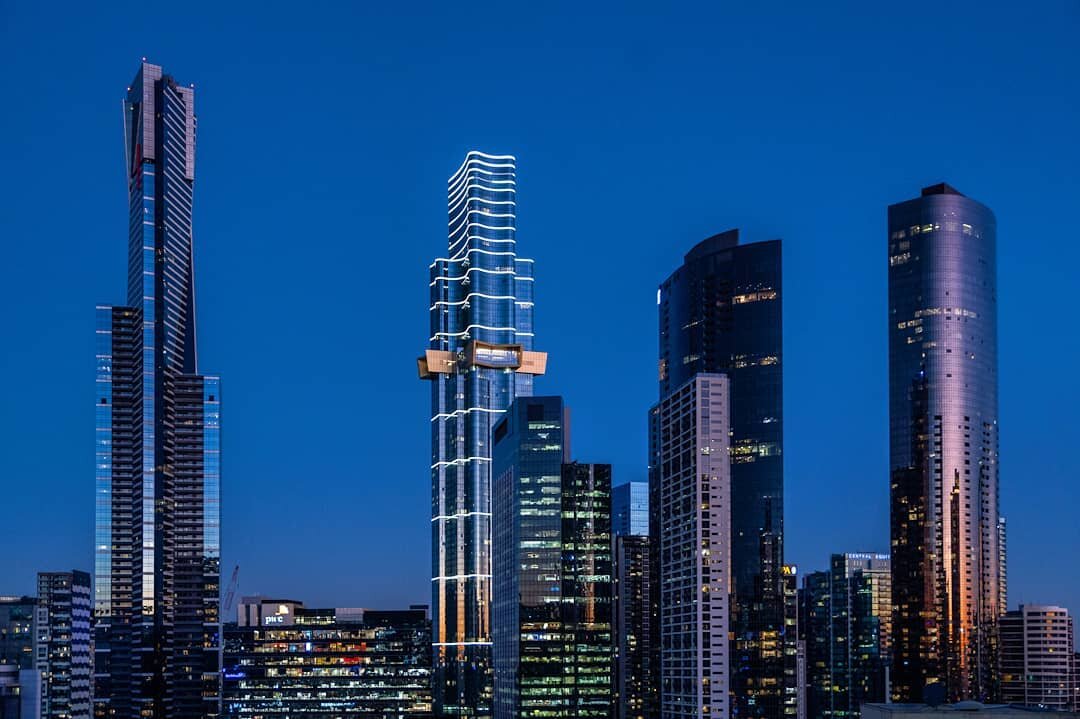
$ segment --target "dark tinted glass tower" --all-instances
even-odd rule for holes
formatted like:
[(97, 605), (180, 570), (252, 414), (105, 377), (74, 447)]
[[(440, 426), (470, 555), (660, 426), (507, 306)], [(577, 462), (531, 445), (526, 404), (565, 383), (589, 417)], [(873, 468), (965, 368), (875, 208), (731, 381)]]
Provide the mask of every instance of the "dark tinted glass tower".
[(995, 696), (997, 619), (1002, 612), (1000, 578), (1003, 561), (999, 548), (995, 217), (988, 208), (943, 184), (925, 188), (920, 197), (888, 207), (891, 520), (894, 662), (891, 686), (899, 701), (920, 701), (926, 683), (944, 683), (948, 700), (992, 700)]
[(199, 373), (196, 359), (192, 208), (195, 142), (194, 90), (180, 85), (157, 66), (143, 62), (124, 101), (126, 167), (129, 193), (129, 256), (127, 305), (98, 307), (97, 334), (95, 588), (95, 714), (113, 717), (202, 717), (219, 715), (220, 701), (220, 427), (220, 379)]
[(616, 652), (615, 671), (616, 719), (646, 719), (656, 716), (656, 694), (652, 680), (651, 664), (653, 647), (652, 625), (650, 611), (650, 596), (653, 577), (649, 536), (626, 534), (614, 538), (614, 576), (615, 640)]
[(612, 717), (612, 685), (611, 470), (610, 465), (566, 463), (569, 453), (566, 411), (559, 396), (518, 399), (494, 429), (494, 563), (495, 602), (493, 616), (495, 687), (494, 715), (501, 719), (524, 717)]
[(832, 554), (830, 571), (812, 573), (806, 577), (803, 595), (803, 613), (808, 625), (804, 628), (808, 657), (807, 676), (809, 717), (858, 718), (862, 703), (884, 703), (891, 614), (889, 555), (862, 553)]
[(612, 505), (614, 587), (613, 592), (616, 654), (615, 663), (615, 719), (643, 719), (656, 715), (655, 692), (651, 667), (653, 641), (650, 602), (650, 594), (653, 580), (649, 532), (648, 482), (630, 482), (614, 487)]
[(516, 397), (532, 395), (533, 376), (545, 372), (546, 354), (533, 351), (533, 261), (516, 255), (516, 170), (514, 157), (469, 152), (460, 168), (448, 180), (448, 251), (431, 264), (429, 349), (419, 360), (420, 377), (431, 381), (432, 578), (434, 679), (434, 707), (436, 716), (487, 715), (491, 714), (491, 428)]
[(35, 664), (41, 675), (41, 719), (88, 719), (91, 715), (91, 648), (90, 635), (91, 611), (91, 581), (88, 573), (80, 571), (38, 573), (38, 603), (36, 619)]
[[(661, 401), (699, 372), (725, 373), (731, 382), (731, 549), (733, 600), (732, 609), (733, 652), (731, 668), (732, 716), (780, 717), (784, 693), (783, 639), (784, 613), (781, 567), (783, 552), (783, 433), (781, 241), (777, 240), (740, 245), (737, 230), (731, 230), (702, 241), (686, 255), (684, 263), (659, 288), (659, 387)], [(650, 497), (653, 513), (660, 506)]]

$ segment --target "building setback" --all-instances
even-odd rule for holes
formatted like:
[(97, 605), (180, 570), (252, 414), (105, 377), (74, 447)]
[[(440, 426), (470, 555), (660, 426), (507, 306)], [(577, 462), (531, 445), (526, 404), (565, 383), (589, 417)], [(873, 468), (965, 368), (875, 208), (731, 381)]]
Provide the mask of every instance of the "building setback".
[[(783, 452), (782, 277), (780, 240), (739, 244), (739, 231), (734, 229), (703, 240), (686, 254), (683, 265), (661, 284), (658, 293), (659, 339), (659, 397), (661, 401), (700, 372), (726, 374), (730, 383), (731, 413), (731, 559), (733, 656), (731, 661), (732, 717), (780, 717), (787, 692), (784, 651), (783, 542)], [(654, 515), (658, 508), (653, 495), (650, 509)]]
[(568, 414), (560, 397), (519, 398), (494, 428), (494, 560), (495, 604), (493, 614), (495, 685), (494, 714), (500, 719), (536, 717), (612, 717), (612, 634), (611, 465), (569, 463)]
[(301, 602), (246, 596), (238, 607), (238, 623), (226, 625), (224, 661), (224, 708), (227, 717), (297, 716), (318, 719), (349, 717), (377, 719), (414, 717), (420, 719), (431, 716), (430, 623), (424, 606), (406, 610), (326, 609), (305, 608)]
[(197, 366), (192, 225), (196, 125), (193, 88), (180, 85), (158, 66), (143, 62), (124, 100), (126, 172), (129, 198), (129, 253), (127, 305), (97, 308), (95, 579), (94, 584), (95, 644), (95, 714), (120, 719), (214, 717), (220, 714), (220, 385), (217, 377), (200, 374)]
[(1004, 565), (998, 497), (998, 414), (996, 264), (996, 223), (992, 211), (944, 183), (925, 188), (920, 196), (888, 207), (888, 324), (889, 348), (892, 590), (894, 607), (892, 688), (894, 701), (921, 701), (925, 684), (942, 683), (947, 700), (993, 700), (997, 694), (997, 619), (1004, 610), (1002, 576)]
[(654, 462), (650, 472), (650, 514), (657, 520), (653, 534), (658, 544), (656, 578), (659, 586), (657, 610), (659, 630), (659, 716), (663, 719), (729, 717), (729, 602), (731, 559), (731, 496), (729, 412), (729, 385), (726, 376), (701, 373), (677, 388), (652, 409), (650, 433)]
[(491, 428), (516, 397), (532, 395), (533, 375), (544, 374), (546, 354), (533, 351), (533, 261), (516, 256), (516, 158), (470, 152), (448, 182), (448, 247), (446, 255), (430, 264), (430, 337), (427, 351), (418, 361), (420, 377), (431, 381), (432, 483), (432, 568), (434, 707), (436, 716), (490, 716), (492, 697), (491, 630)]
[(75, 570), (68, 572), (47, 572), (38, 574), (38, 603), (36, 613), (35, 642), (35, 667), (41, 675), (41, 719), (89, 719), (92, 710), (91, 699), (92, 658), (90, 641), (91, 597), (91, 582), (89, 573)]
[(1018, 610), (1010, 611), (1001, 618), (1000, 633), (1001, 668), (1001, 699), (1006, 703), (1032, 707), (1044, 707), (1057, 710), (1077, 710), (1075, 691), (1076, 687), (1073, 620), (1067, 609), (1058, 606), (1036, 605), (1021, 605)]

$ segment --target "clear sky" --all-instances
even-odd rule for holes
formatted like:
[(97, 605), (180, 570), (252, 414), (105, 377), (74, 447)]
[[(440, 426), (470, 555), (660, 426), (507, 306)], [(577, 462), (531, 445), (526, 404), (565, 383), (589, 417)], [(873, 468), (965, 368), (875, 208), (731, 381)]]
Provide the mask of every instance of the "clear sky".
[(783, 237), (785, 284), (786, 555), (804, 571), (824, 567), (830, 552), (888, 549), (885, 207), (944, 180), (994, 209), (999, 227), (1001, 494), (1009, 525), (1009, 602), (1058, 602), (1080, 611), (1078, 501), (1078, 286), (1080, 7), (1075, 1), (848, 3), (736, 3), (623, 5), (504, 3), (53, 3), (0, 0), (0, 283), (2, 402), (0, 593), (33, 592), (35, 571), (92, 567), (94, 306), (125, 300), (127, 214), (120, 101), (143, 55), (196, 89), (199, 127), (195, 216), (200, 369), (224, 377), (224, 575), (240, 564), (240, 592), (288, 595), (319, 605), (390, 607), (429, 600), (429, 394), (414, 365), (428, 337), (428, 263), (446, 249), (445, 181), (469, 148), (518, 156), (518, 251), (536, 260), (536, 347), (550, 352), (549, 374), (537, 381), (537, 393), (562, 393), (573, 408), (576, 458), (615, 464), (616, 482), (645, 478), (647, 409), (656, 399), (656, 288), (692, 245), (712, 233), (739, 226), (747, 240)]

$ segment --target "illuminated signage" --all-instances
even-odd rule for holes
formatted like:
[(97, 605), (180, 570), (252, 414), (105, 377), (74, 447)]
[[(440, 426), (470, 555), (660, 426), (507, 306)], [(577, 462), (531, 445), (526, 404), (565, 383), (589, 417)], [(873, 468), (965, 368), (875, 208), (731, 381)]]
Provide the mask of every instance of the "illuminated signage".
[(270, 615), (265, 617), (264, 618), (264, 625), (277, 624), (283, 624), (285, 617), (281, 615)]

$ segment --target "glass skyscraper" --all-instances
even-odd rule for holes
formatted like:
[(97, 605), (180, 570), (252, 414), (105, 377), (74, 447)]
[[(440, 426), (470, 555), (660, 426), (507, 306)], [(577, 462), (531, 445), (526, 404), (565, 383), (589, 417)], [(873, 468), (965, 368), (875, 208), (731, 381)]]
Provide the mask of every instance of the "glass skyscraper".
[(629, 535), (648, 536), (648, 483), (642, 481), (623, 483), (613, 489), (613, 530), (616, 535)]
[(614, 584), (613, 591), (616, 655), (615, 662), (615, 719), (643, 719), (654, 716), (656, 695), (651, 664), (654, 652), (650, 598), (654, 579), (649, 533), (649, 488), (647, 482), (630, 482), (614, 487), (612, 494), (613, 563)]
[(570, 463), (567, 414), (561, 397), (536, 397), (518, 399), (494, 429), (494, 562), (495, 602), (493, 616), (495, 687), (494, 716), (498, 719), (557, 717), (612, 718), (612, 662), (614, 653), (612, 623), (611, 465)]
[(889, 353), (892, 585), (894, 612), (892, 689), (896, 701), (920, 701), (926, 683), (943, 683), (947, 700), (993, 700), (996, 695), (996, 645), (1004, 559), (999, 550), (996, 259), (996, 222), (991, 210), (943, 183), (923, 189), (920, 197), (888, 207), (888, 317)]
[[(731, 230), (703, 240), (686, 254), (684, 264), (660, 285), (658, 296), (659, 332), (659, 392), (661, 401), (699, 372), (724, 373), (731, 383), (731, 554), (733, 655), (731, 659), (732, 716), (740, 717), (780, 717), (785, 694), (784, 646), (783, 543), (783, 429), (781, 241), (775, 240), (740, 245), (738, 230)], [(653, 515), (660, 509), (654, 494), (649, 498)], [(651, 463), (655, 469), (657, 461), (654, 453)]]
[(886, 701), (886, 666), (888, 662), (891, 619), (890, 564), (889, 555), (865, 553), (832, 554), (829, 572), (813, 572), (805, 578), (802, 614), (807, 624), (802, 628), (807, 644), (808, 663), (806, 681), (808, 689), (808, 717), (812, 719), (857, 718), (862, 703)]
[(418, 361), (420, 377), (431, 381), (432, 570), (434, 706), (436, 716), (486, 716), (491, 714), (492, 686), (490, 619), (491, 599), (491, 428), (516, 397), (532, 395), (533, 375), (544, 374), (546, 354), (533, 351), (533, 261), (516, 256), (516, 168), (513, 156), (496, 156), (472, 151), (448, 181), (448, 252), (430, 265), (431, 327), (428, 349)]
[(95, 619), (95, 714), (113, 717), (212, 717), (220, 713), (220, 379), (199, 373), (196, 359), (192, 208), (195, 149), (194, 91), (164, 74), (159, 66), (143, 62), (124, 100), (125, 148), (129, 196), (129, 257), (127, 305), (97, 308)]

